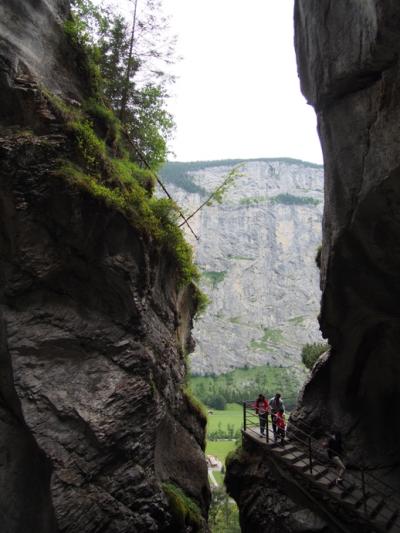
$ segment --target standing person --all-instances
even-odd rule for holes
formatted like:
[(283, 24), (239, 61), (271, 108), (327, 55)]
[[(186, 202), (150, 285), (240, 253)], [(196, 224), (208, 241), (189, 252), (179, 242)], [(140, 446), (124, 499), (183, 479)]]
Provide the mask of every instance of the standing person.
[(255, 403), (255, 410), (259, 417), (260, 433), (260, 437), (263, 437), (265, 432), (266, 421), (266, 417), (268, 416), (269, 409), (269, 405), (268, 401), (263, 394), (259, 394), (259, 395)]
[(336, 484), (343, 482), (343, 476), (346, 468), (341, 458), (342, 453), (342, 443), (341, 436), (340, 432), (335, 432), (330, 434), (327, 443), (327, 450), (328, 456), (332, 463), (334, 463), (337, 469), (337, 473)]
[(275, 414), (275, 419), (277, 428), (277, 432), (275, 436), (275, 440), (276, 440), (280, 439), (280, 443), (283, 448), (284, 444), (285, 434), (286, 427), (284, 411), (283, 409), (280, 409), (276, 415)]
[(269, 400), (270, 409), (272, 422), (272, 427), (274, 435), (275, 441), (276, 439), (277, 428), (276, 419), (276, 414), (281, 410), (285, 411), (284, 405), (282, 400), (281, 399), (281, 395), (280, 393), (276, 393), (274, 397)]

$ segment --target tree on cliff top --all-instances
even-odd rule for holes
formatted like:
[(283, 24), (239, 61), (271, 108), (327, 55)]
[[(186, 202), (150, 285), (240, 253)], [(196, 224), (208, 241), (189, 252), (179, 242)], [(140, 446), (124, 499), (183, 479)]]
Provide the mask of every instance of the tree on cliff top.
[(310, 370), (312, 369), (315, 363), (320, 356), (324, 353), (329, 350), (330, 346), (326, 343), (310, 343), (304, 345), (302, 349), (301, 355), (303, 364)]
[(169, 66), (174, 63), (174, 49), (175, 39), (168, 34), (168, 20), (161, 15), (161, 0), (142, 0), (140, 12), (136, 10), (137, 0), (134, 4), (132, 25), (122, 15), (117, 13), (109, 6), (100, 6), (89, 0), (72, 0), (72, 9), (71, 18), (67, 25), (67, 32), (89, 53), (91, 61), (98, 70), (98, 90), (122, 121), (132, 141), (144, 156), (151, 167), (156, 168), (167, 159), (167, 141), (173, 131), (174, 125), (173, 119), (166, 109), (166, 100), (168, 96), (168, 86), (175, 80), (169, 71)]

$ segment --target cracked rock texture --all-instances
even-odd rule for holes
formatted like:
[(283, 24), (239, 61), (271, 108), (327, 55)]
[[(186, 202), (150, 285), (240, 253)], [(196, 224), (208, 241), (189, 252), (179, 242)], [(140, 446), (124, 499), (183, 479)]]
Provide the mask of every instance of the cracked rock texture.
[[(239, 168), (240, 174), (224, 195), (221, 203), (205, 207), (190, 221), (200, 240), (193, 242), (196, 252), (196, 260), (202, 270), (202, 288), (208, 295), (211, 302), (203, 316), (196, 321), (193, 333), (196, 340), (196, 348), (191, 358), (191, 368), (196, 374), (226, 372), (235, 368), (268, 364), (272, 366), (299, 367), (302, 346), (307, 343), (321, 341), (317, 318), (320, 302), (320, 294), (315, 256), (321, 243), (321, 226), (323, 203), (323, 169), (320, 165), (289, 159), (245, 160)], [(196, 170), (187, 171), (185, 177), (187, 188), (192, 182), (204, 189), (204, 195), (168, 185), (174, 197), (187, 212), (192, 212), (202, 203), (208, 194), (215, 190), (235, 165), (221, 162), (196, 162)], [(299, 369), (298, 378), (302, 381), (305, 377)], [(186, 164), (173, 163), (175, 169)]]
[[(210, 495), (203, 449), (205, 423), (184, 392), (186, 367), (183, 354), (192, 348), (191, 325), (194, 310), (192, 288), (178, 289), (175, 270), (164, 251), (138, 233), (122, 215), (85, 192), (56, 177), (54, 173), (59, 158), (72, 156), (71, 142), (39, 90), (39, 84), (70, 98), (84, 94), (85, 84), (74, 69), (74, 56), (65, 43), (60, 22), (65, 12), (65, 2), (38, 0), (24, 3), (8, 0), (0, 6), (0, 97), (3, 103), (0, 118), (0, 277), (1, 281), (0, 352), (0, 517), (2, 533), (95, 533), (122, 533), (168, 531), (194, 531), (193, 526), (181, 523), (178, 529), (174, 526), (173, 512), (162, 489), (162, 482), (174, 483), (196, 502), (206, 518)], [(203, 517), (197, 530), (208, 531)], [(30, 40), (35, 29), (35, 46)]]

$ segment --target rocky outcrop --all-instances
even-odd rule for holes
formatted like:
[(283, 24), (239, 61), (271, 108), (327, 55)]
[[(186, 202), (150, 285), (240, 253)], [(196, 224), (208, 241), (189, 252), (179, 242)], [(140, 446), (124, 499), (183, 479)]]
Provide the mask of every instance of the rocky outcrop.
[(359, 462), (363, 460), (370, 466), (399, 464), (400, 459), (400, 427), (390, 413), (397, 408), (400, 399), (399, 378), (400, 373), (398, 304), (400, 285), (399, 271), (400, 257), (397, 248), (400, 232), (397, 209), (400, 196), (397, 177), (400, 166), (400, 151), (398, 146), (400, 103), (398, 93), (400, 29), (400, 8), (396, 2), (342, 2), (297, 0), (296, 5), (296, 45), (299, 69), (303, 92), (317, 111), (320, 136), (324, 154), (326, 182), (321, 276), (322, 302), (320, 323), (324, 335), (332, 346), (331, 354), (307, 386), (298, 417), (316, 418), (324, 424), (343, 429), (350, 459)]
[[(181, 174), (181, 181), (174, 185), (168, 183), (169, 190), (187, 212), (193, 212), (236, 166), (239, 174), (232, 185), (223, 195), (222, 203), (204, 207), (190, 221), (199, 237), (198, 241), (192, 239), (196, 254), (196, 260), (202, 271), (202, 288), (209, 295), (210, 303), (203, 316), (196, 321), (193, 334), (196, 340), (196, 348), (191, 358), (191, 370), (197, 374), (226, 372), (239, 367), (262, 365), (300, 367), (300, 355), (303, 344), (321, 341), (317, 318), (320, 302), (320, 295), (315, 257), (321, 242), (321, 226), (323, 203), (323, 168), (315, 164), (285, 158), (242, 161), (225, 161), (170, 164), (172, 179)], [(169, 179), (168, 166), (164, 171), (165, 179)], [(304, 378), (303, 372), (299, 372), (300, 383)]]
[[(1, 416), (0, 506), (2, 529), (5, 533), (67, 533), (208, 530), (205, 522), (210, 496), (203, 450), (205, 421), (185, 391), (185, 354), (192, 348), (191, 323), (195, 307), (192, 286), (180, 288), (175, 267), (162, 247), (138, 230), (116, 209), (57, 175), (59, 160), (73, 158), (72, 139), (40, 88), (58, 92), (63, 97), (79, 99), (84, 82), (73, 69), (60, 78), (58, 71), (74, 64), (74, 53), (68, 49), (60, 24), (65, 2), (38, 1), (21, 4), (10, 0), (2, 4), (0, 61), (1, 67), (0, 93), (7, 101), (1, 120), (0, 151), (0, 273), (2, 284), (0, 412)], [(178, 513), (170, 492), (163, 491), (163, 482), (181, 491), (200, 507), (196, 522)], [(4, 26), (17, 24), (22, 39), (15, 43)], [(29, 45), (34, 26), (37, 45)], [(46, 56), (46, 62), (41, 61), (40, 49)]]
[[(400, 426), (395, 413), (400, 401), (398, 348), (400, 341), (398, 307), (400, 284), (400, 255), (398, 249), (400, 234), (398, 207), (400, 200), (398, 177), (400, 166), (400, 151), (398, 146), (400, 105), (399, 86), (400, 7), (397, 2), (312, 0), (296, 0), (295, 7), (296, 48), (302, 89), (310, 104), (315, 107), (325, 164), (325, 201), (323, 221), (323, 242), (321, 258), (321, 279), (322, 299), (320, 319), (321, 329), (332, 348), (316, 365), (296, 411), (291, 416), (292, 422), (309, 424), (316, 436), (320, 436), (328, 429), (340, 430), (343, 434), (345, 463), (358, 470), (362, 465), (374, 474), (374, 482), (381, 477), (399, 490)], [(353, 526), (348, 531), (359, 531), (359, 527)], [(261, 487), (255, 483), (253, 494)]]

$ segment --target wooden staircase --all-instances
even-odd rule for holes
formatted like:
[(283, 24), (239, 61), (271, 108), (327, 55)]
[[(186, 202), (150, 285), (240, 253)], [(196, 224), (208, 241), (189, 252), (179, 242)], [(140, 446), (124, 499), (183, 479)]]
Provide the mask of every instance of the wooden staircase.
[[(303, 487), (309, 487), (312, 492), (320, 494), (326, 505), (333, 509), (339, 505), (353, 515), (359, 516), (362, 526), (358, 529), (358, 533), (400, 533), (400, 495), (376, 486), (363, 484), (360, 480), (360, 472), (346, 470), (343, 482), (336, 483), (336, 473), (333, 465), (326, 464), (315, 454), (310, 458), (310, 451), (305, 444), (296, 440), (286, 440), (283, 446), (274, 442), (273, 432), (268, 428), (269, 443), (264, 435), (261, 440), (258, 427), (251, 426), (242, 432), (260, 446), (266, 447), (274, 460), (288, 471), (292, 471), (296, 478), (304, 479)], [(344, 526), (343, 531), (347, 530)]]

